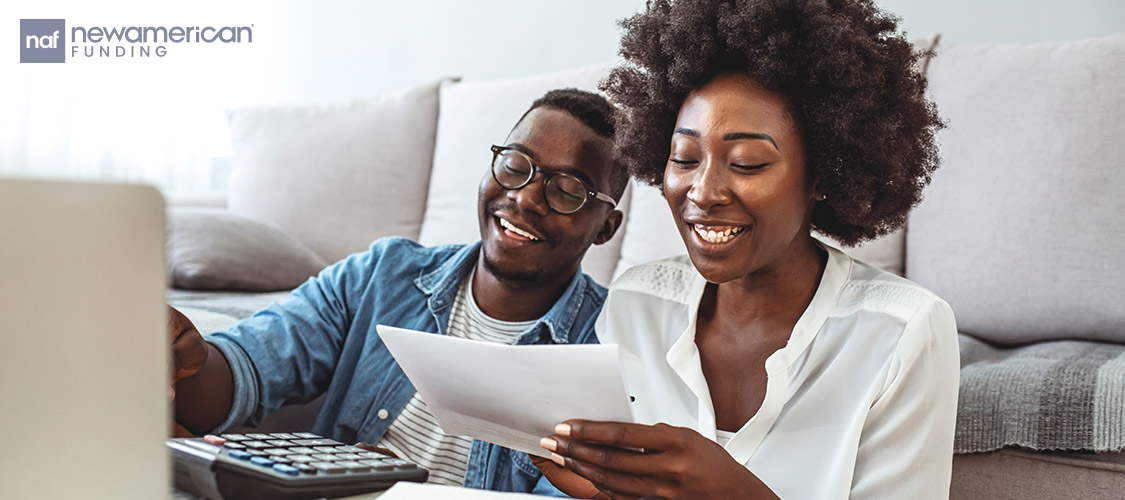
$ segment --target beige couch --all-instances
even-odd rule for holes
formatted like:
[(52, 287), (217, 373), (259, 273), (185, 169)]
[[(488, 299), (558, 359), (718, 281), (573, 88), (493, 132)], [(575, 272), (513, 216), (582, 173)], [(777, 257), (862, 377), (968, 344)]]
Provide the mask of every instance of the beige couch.
[[(931, 93), (949, 127), (938, 135), (944, 162), (904, 231), (848, 252), (928, 286), (951, 302), (962, 333), (963, 375), (952, 498), (1121, 498), (1125, 479), (1125, 359), (1125, 267), (1118, 262), (1125, 245), (1125, 35), (1070, 43), (1017, 46), (936, 46), (940, 55), (927, 65)], [(201, 287), (239, 284), (255, 290), (288, 288), (326, 262), (332, 262), (382, 236), (403, 234), (427, 244), (464, 243), (477, 239), (476, 190), (491, 157), (487, 146), (500, 142), (531, 101), (552, 87), (594, 88), (614, 62), (561, 73), (495, 81), (442, 81), (370, 100), (326, 106), (261, 108), (232, 111), (230, 119), (235, 156), (230, 188), (220, 197), (171, 197), (174, 205), (210, 205), (210, 211), (172, 209), (173, 262), (178, 282)], [(620, 204), (627, 220), (611, 242), (589, 251), (583, 269), (604, 285), (631, 265), (684, 252), (666, 205), (655, 189), (633, 185)], [(171, 291), (169, 297), (204, 329), (218, 329), (285, 295)], [(245, 240), (212, 252), (204, 242), (237, 239)], [(269, 423), (290, 428), (315, 409), (305, 407), (298, 419)], [(224, 228), (235, 215), (243, 226)]]

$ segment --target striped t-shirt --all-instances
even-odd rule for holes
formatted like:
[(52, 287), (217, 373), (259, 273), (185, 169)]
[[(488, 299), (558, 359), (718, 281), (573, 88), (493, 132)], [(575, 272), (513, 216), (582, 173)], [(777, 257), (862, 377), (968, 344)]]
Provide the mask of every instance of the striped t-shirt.
[[(428, 482), (441, 484), (460, 485), (464, 482), (472, 439), (466, 436), (457, 436), (445, 434), (418, 393), (415, 393), (402, 412), (387, 430), (379, 444), (401, 457), (429, 470), (430, 474)], [(447, 335), (474, 340), (510, 344), (516, 341), (524, 332), (535, 324), (537, 320), (514, 322), (500, 321), (486, 315), (479, 308), (472, 294), (473, 270), (462, 282), (453, 304), (447, 330)]]

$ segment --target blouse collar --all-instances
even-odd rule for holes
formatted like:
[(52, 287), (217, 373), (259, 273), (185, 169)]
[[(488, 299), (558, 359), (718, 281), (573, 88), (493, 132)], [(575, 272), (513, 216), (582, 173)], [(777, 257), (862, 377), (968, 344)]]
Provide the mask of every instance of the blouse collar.
[[(853, 260), (841, 251), (816, 240), (817, 244), (828, 253), (828, 258), (823, 275), (812, 300), (797, 322), (785, 346), (772, 354), (765, 361), (767, 376), (767, 391), (760, 408), (735, 435), (725, 448), (740, 463), (746, 463), (757, 449), (783, 408), (789, 384), (788, 367), (805, 352), (834, 308), (851, 272)], [(700, 356), (695, 341), (699, 305), (708, 282), (695, 270), (689, 283), (688, 324), (683, 333), (667, 352), (666, 361), (699, 400), (698, 431), (708, 439), (716, 440), (716, 426), (713, 405), (706, 380), (703, 375)]]

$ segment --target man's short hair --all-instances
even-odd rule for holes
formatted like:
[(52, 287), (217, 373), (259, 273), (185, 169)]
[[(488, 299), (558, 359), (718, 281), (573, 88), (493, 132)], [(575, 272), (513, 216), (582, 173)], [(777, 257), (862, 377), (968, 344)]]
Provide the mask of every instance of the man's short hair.
[[(602, 95), (573, 88), (551, 90), (536, 100), (532, 104), (520, 119), (520, 121), (533, 110), (539, 108), (553, 109), (566, 112), (590, 128), (598, 135), (613, 140), (616, 134), (615, 107), (606, 100)], [(609, 193), (613, 198), (619, 201), (628, 183), (629, 175), (624, 163), (620, 161), (615, 152), (610, 160)]]

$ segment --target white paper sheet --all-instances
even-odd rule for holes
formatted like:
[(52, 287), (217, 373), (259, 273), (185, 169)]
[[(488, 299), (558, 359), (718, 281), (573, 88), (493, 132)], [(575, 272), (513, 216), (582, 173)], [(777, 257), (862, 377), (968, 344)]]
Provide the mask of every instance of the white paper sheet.
[(399, 482), (382, 494), (378, 496), (378, 500), (522, 500), (544, 500), (541, 496), (517, 493), (507, 493), (450, 486), (404, 482)]
[(608, 421), (634, 422), (622, 378), (617, 345), (543, 345), (515, 346), (475, 341), (378, 325), (377, 330), (383, 341), (416, 388), (443, 429), (448, 434), (465, 435), (538, 456), (548, 457), (550, 453), (540, 447), (539, 440), (552, 433), (557, 423), (574, 418)]

